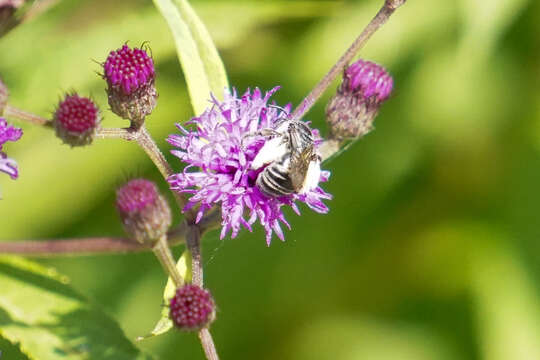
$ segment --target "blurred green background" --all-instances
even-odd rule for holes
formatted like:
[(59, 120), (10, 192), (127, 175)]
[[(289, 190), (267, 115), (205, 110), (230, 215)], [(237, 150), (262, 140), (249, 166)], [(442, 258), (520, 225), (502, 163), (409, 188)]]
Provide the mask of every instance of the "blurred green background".
[[(267, 248), (261, 229), (222, 241), (214, 231), (204, 240), (205, 279), (218, 304), (217, 320), (211, 328), (222, 359), (369, 360), (479, 359), (494, 360), (540, 359), (540, 51), (540, 2), (531, 0), (409, 0), (363, 49), (360, 56), (383, 64), (395, 78), (394, 96), (382, 107), (375, 130), (340, 156), (324, 165), (333, 175), (323, 188), (334, 195), (328, 215), (319, 215), (304, 207), (301, 218), (288, 211), (293, 230), (286, 233), (286, 242), (275, 241)], [(191, 117), (189, 101), (170, 32), (150, 1), (65, 0), (37, 20), (18, 28), (0, 41), (0, 74), (10, 89), (12, 105), (48, 116), (64, 92), (73, 89), (92, 97), (102, 106), (105, 126), (126, 126), (107, 109), (104, 81), (96, 75), (108, 52), (127, 41), (134, 46), (149, 41), (157, 67), (158, 106), (147, 122), (149, 130), (168, 154), (167, 134), (175, 132), (174, 123)], [(119, 236), (123, 233), (113, 205), (115, 188), (131, 176), (144, 176), (157, 181), (165, 192), (167, 184), (137, 146), (117, 140), (102, 140), (87, 148), (73, 149), (61, 144), (49, 130), (18, 123), (26, 133), (20, 142), (6, 146), (8, 154), (19, 162), (21, 174), (17, 182), (0, 175), (0, 240), (47, 239), (104, 235)], [(222, 55), (232, 85), (238, 88), (283, 86), (275, 97), (279, 104), (298, 104), (373, 16), (383, 0), (349, 1), (195, 1), (191, 2), (206, 23)], [(36, 260), (70, 277), (72, 286), (115, 317), (130, 339), (148, 333), (159, 316), (165, 276), (151, 253)], [(160, 359), (203, 359), (196, 335), (172, 332), (137, 344)], [(306, 117), (325, 132), (324, 107), (337, 82)], [(179, 160), (167, 154), (175, 169), (181, 169)]]

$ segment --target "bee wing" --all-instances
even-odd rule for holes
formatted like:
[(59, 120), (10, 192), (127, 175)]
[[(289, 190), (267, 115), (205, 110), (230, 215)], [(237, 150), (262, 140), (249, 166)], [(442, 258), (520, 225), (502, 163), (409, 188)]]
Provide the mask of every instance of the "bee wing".
[(314, 151), (313, 146), (308, 146), (301, 151), (297, 151), (292, 154), (290, 162), (290, 169), (289, 174), (293, 188), (297, 192), (302, 192), (306, 178), (310, 165), (312, 159), (314, 155)]

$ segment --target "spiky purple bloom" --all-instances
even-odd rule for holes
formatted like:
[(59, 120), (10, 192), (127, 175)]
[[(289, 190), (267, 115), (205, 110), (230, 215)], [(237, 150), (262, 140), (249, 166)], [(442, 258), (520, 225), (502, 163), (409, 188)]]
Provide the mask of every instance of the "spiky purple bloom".
[(345, 69), (343, 76), (343, 80), (334, 97), (330, 99), (326, 109), (327, 119), (331, 134), (334, 138), (341, 139), (355, 138), (367, 134), (372, 128), (373, 122), (380, 106), (390, 95), (393, 88), (393, 79), (383, 67), (375, 63), (360, 59)]
[(22, 129), (18, 128), (8, 125), (6, 120), (0, 117), (0, 171), (7, 173), (12, 179), (16, 179), (18, 176), (18, 170), (17, 163), (12, 159), (7, 157), (7, 156), (2, 150), (3, 146), (8, 140), (13, 142), (19, 140), (23, 133)]
[[(193, 118), (188, 124), (196, 125), (196, 129), (189, 131), (179, 124), (176, 125), (183, 135), (170, 135), (167, 142), (180, 149), (171, 152), (188, 164), (182, 173), (171, 176), (168, 180), (173, 190), (193, 194), (183, 211), (185, 211), (200, 203), (196, 221), (200, 221), (204, 213), (215, 204), (221, 204), (222, 222), (221, 239), (231, 230), (231, 238), (236, 237), (242, 226), (251, 231), (251, 226), (258, 220), (266, 231), (266, 240), (269, 245), (274, 231), (280, 239), (284, 241), (284, 235), (280, 226), (280, 221), (290, 229), (281, 208), (287, 204), (298, 214), (300, 214), (296, 201), (304, 202), (313, 210), (320, 213), (327, 213), (329, 208), (321, 201), (332, 197), (319, 187), (302, 194), (293, 194), (280, 197), (269, 197), (263, 194), (256, 185), (256, 178), (263, 169), (251, 170), (251, 163), (267, 139), (262, 136), (245, 136), (261, 130), (274, 128), (277, 122), (284, 119), (290, 112), (290, 104), (284, 108), (267, 104), (269, 99), (280, 87), (276, 87), (263, 95), (257, 87), (252, 94), (249, 89), (239, 98), (234, 88), (232, 93), (226, 93), (224, 101), (212, 100), (212, 105), (201, 116)], [(321, 174), (320, 181), (327, 181), (330, 173), (324, 170)], [(319, 138), (317, 130), (313, 130), (314, 137)]]
[(108, 95), (108, 101), (112, 111), (121, 117), (132, 121), (135, 125), (140, 126), (143, 122), (145, 117), (151, 113), (155, 107), (157, 102), (157, 92), (154, 85), (156, 75), (153, 60), (143, 48), (131, 48), (126, 44), (119, 49), (110, 52), (104, 64), (104, 76), (108, 85), (107, 91)]

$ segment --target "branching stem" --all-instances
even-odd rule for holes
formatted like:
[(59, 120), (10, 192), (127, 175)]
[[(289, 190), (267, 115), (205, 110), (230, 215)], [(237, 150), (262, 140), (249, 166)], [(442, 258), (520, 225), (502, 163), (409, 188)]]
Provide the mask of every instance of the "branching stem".
[[(87, 238), (79, 238), (56, 240), (49, 240), (0, 241), (0, 254), (16, 254), (33, 257), (74, 256), (80, 256), (112, 253), (113, 254), (119, 254), (133, 252), (141, 252), (151, 250), (151, 245), (138, 243), (134, 240), (126, 238), (114, 237), (91, 237)], [(170, 247), (184, 243), (187, 227), (186, 223), (182, 222), (179, 226), (173, 229), (168, 232), (168, 243)]]
[(158, 239), (152, 248), (153, 252), (160, 262), (166, 274), (172, 279), (174, 283), (177, 288), (183, 285), (184, 280), (177, 268), (175, 261), (168, 245), (166, 234)]
[(23, 121), (31, 123), (37, 125), (46, 126), (50, 126), (52, 125), (51, 121), (38, 115), (28, 112), (7, 104), (4, 110), (4, 116), (8, 118), (14, 118)]

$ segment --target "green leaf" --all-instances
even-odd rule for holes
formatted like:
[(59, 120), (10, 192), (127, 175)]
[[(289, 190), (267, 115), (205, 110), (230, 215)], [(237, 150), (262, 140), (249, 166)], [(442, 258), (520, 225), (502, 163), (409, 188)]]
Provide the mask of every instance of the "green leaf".
[[(165, 304), (169, 304), (171, 298), (174, 296), (176, 288), (171, 278), (169, 277), (163, 293), (164, 306), (161, 313), (161, 317), (158, 321), (153, 330), (149, 334), (137, 337), (137, 341), (139, 341), (163, 334), (170, 330), (173, 326), (172, 320), (169, 317), (169, 307)], [(191, 253), (186, 250), (179, 259), (176, 266), (182, 276), (186, 282), (191, 282)]]
[(154, 0), (155, 5), (166, 20), (174, 37), (178, 55), (186, 80), (193, 108), (196, 115), (201, 114), (207, 107), (211, 91), (217, 98), (222, 98), (224, 89), (229, 87), (225, 69), (217, 50), (206, 28), (188, 2), (184, 0)]
[(0, 256), (0, 336), (19, 346), (20, 351), (31, 359), (47, 360), (64, 359), (103, 359), (117, 360), (150, 359), (150, 357), (140, 352), (125, 336), (117, 323), (106, 314), (88, 301), (69, 286), (67, 278), (58, 274), (53, 270), (19, 258)]

